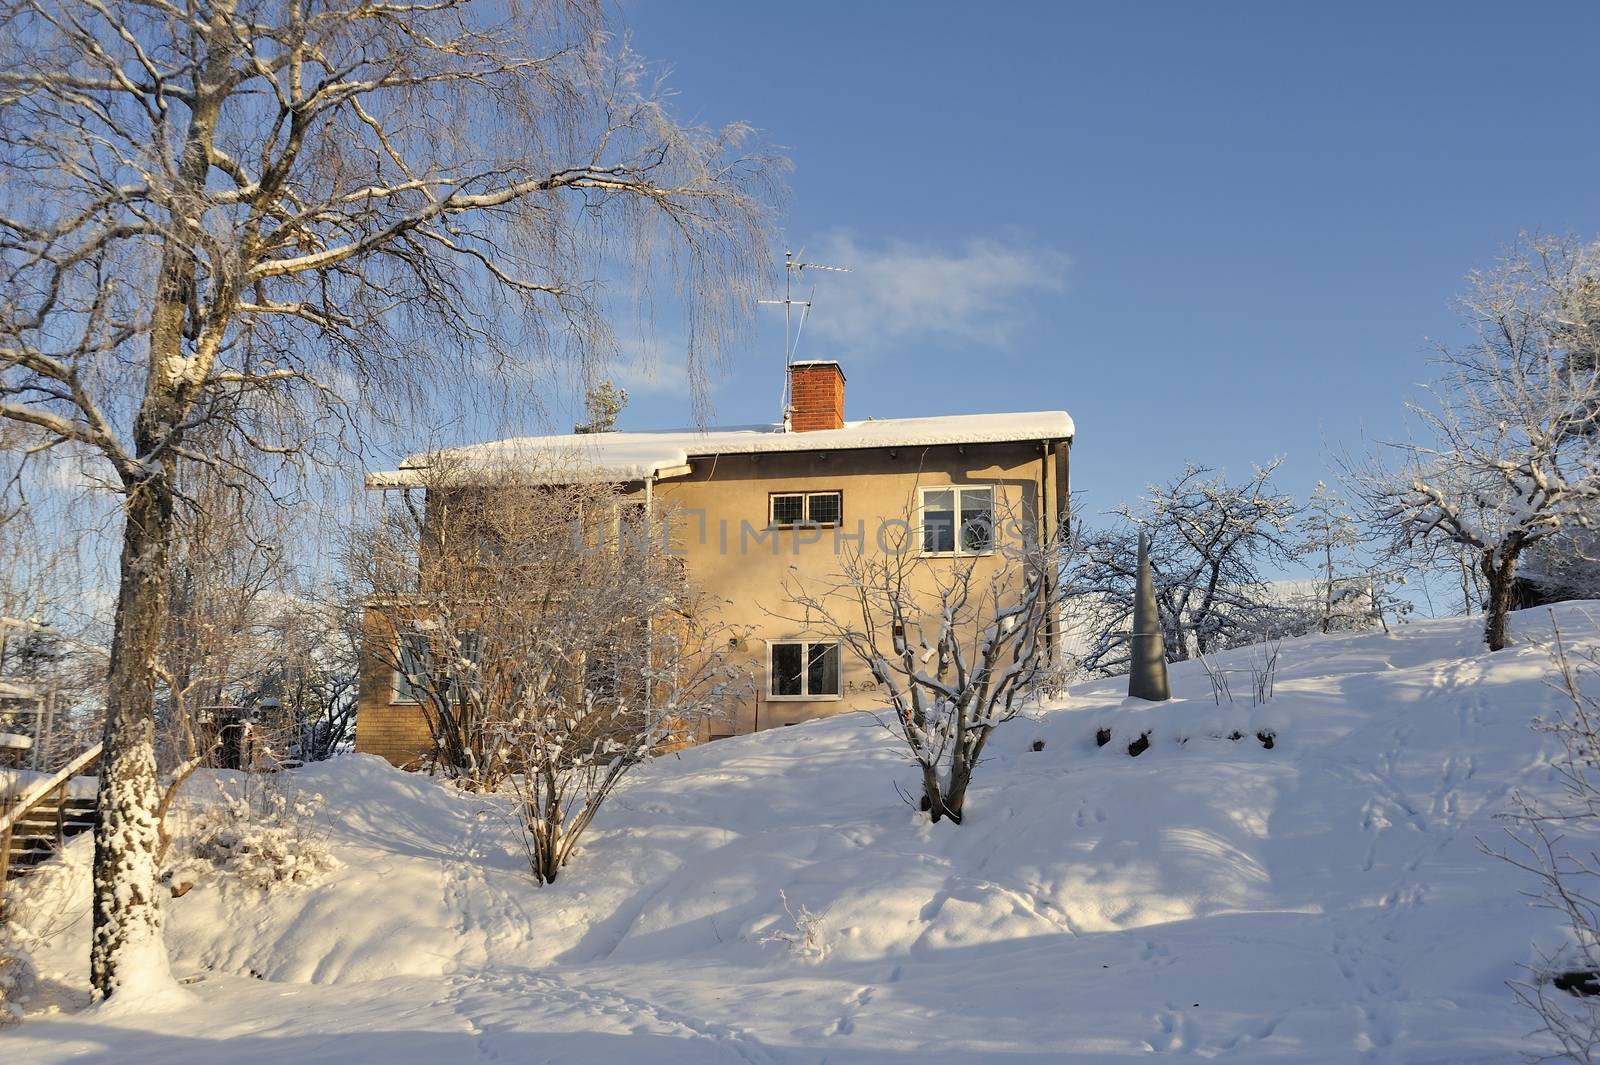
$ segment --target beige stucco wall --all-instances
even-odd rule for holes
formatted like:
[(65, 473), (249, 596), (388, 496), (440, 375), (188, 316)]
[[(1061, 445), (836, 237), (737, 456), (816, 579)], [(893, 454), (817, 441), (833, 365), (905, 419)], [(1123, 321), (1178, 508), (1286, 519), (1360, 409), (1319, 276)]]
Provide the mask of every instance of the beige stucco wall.
[[(820, 595), (838, 583), (840, 553), (860, 543), (869, 551), (880, 551), (878, 535), (888, 522), (914, 519), (918, 489), (948, 485), (994, 485), (998, 508), (1020, 520), (1037, 523), (1041, 498), (1053, 532), (1054, 516), (1064, 510), (1057, 455), (1036, 442), (905, 449), (728, 456), (697, 460), (690, 475), (655, 485), (655, 497), (663, 509), (678, 515), (677, 545), (694, 580), (727, 602), (723, 617), (733, 626), (751, 630), (742, 647), (731, 654), (732, 663), (751, 672), (757, 692), (740, 707), (728, 731), (743, 733), (882, 704), (877, 685), (864, 665), (845, 652), (841, 658), (843, 695), (835, 699), (775, 699), (768, 697), (767, 644), (824, 635), (799, 624), (786, 587), (798, 587)], [(841, 491), (843, 518), (840, 529), (767, 529), (770, 492)], [(1002, 560), (998, 553), (979, 560), (977, 574), (983, 580)], [(839, 600), (835, 616), (851, 617), (852, 604)], [(955, 565), (950, 559), (932, 565)]]
[[(743, 701), (711, 735), (741, 734), (882, 704), (870, 672), (846, 651), (841, 656), (843, 696), (831, 699), (773, 699), (768, 696), (767, 649), (770, 642), (821, 636), (794, 621), (788, 586), (820, 593), (838, 580), (840, 551), (862, 543), (868, 551), (879, 551), (879, 531), (889, 522), (914, 518), (918, 488), (948, 485), (993, 485), (998, 509), (1049, 534), (1066, 507), (1068, 445), (1055, 441), (706, 457), (693, 459), (691, 474), (655, 483), (651, 489), (658, 514), (673, 514), (673, 540), (692, 579), (723, 602), (723, 621), (748, 634), (730, 654), (730, 663), (751, 673), (755, 694)], [(418, 706), (394, 703), (392, 673), (369, 653), (363, 670), (356, 746), (404, 764), (428, 749), (426, 729)], [(843, 518), (839, 529), (768, 529), (769, 493), (841, 491)], [(984, 579), (1002, 560), (998, 553), (979, 560), (977, 575)], [(369, 620), (368, 639), (390, 638), (382, 621)], [(840, 602), (838, 616), (849, 615), (849, 604)]]

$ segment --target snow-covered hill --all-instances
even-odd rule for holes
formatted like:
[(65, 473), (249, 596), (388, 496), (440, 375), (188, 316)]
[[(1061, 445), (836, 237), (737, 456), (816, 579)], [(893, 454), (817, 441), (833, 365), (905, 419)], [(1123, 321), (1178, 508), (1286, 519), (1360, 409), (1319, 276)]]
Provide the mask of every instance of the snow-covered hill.
[[(180, 1011), (148, 1015), (44, 1014), (0, 1035), (0, 1060), (153, 1062), (424, 1063), (487, 1060), (581, 1063), (1098, 1063), (1162, 1052), (1238, 1061), (1503, 1063), (1516, 1060), (1532, 1024), (1504, 987), (1554, 924), (1518, 894), (1527, 880), (1479, 851), (1514, 788), (1541, 794), (1553, 787), (1548, 743), (1527, 728), (1534, 715), (1560, 710), (1544, 646), (1551, 620), (1543, 610), (1517, 616), (1518, 648), (1485, 656), (1472, 620), (1425, 621), (1385, 634), (1286, 642), (1274, 701), (1262, 710), (1216, 708), (1199, 667), (1174, 669), (1175, 702), (1147, 709), (1124, 704), (1116, 681), (1093, 683), (1001, 732), (979, 775), (965, 826), (930, 825), (895, 793), (914, 779), (889, 737), (867, 717), (846, 717), (723, 742), (651, 763), (606, 809), (579, 858), (553, 887), (537, 888), (522, 870), (517, 832), (502, 806), (356, 756), (296, 772), (294, 784), (324, 795), (326, 828), (341, 866), (315, 887), (263, 896), (206, 882), (169, 906), (169, 946), (197, 1001)], [(72, 1002), (86, 957), (82, 844), (69, 857), (81, 873), (34, 885), (22, 904), (80, 912), (38, 960), (47, 979), (40, 1001)], [(818, 913), (824, 957), (764, 939), (795, 928), (788, 908)], [(1564, 633), (1581, 647), (1600, 647), (1600, 628), (1580, 604), (1557, 611)], [(1151, 748), (1132, 759), (1126, 743), (1148, 730)], [(1270, 751), (1254, 735), (1276, 732)]]

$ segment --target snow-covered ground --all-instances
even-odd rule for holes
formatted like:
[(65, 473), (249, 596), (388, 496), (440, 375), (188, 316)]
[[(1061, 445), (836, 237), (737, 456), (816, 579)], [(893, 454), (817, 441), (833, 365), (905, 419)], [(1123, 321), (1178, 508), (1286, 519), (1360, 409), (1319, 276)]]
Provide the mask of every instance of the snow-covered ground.
[[(86, 843), (75, 844), (66, 869), (29, 886), (20, 901), (63, 927), (37, 959), (45, 980), (29, 1020), (0, 1034), (0, 1062), (448, 1063), (484, 1060), (561, 1063), (1097, 1063), (1166, 1052), (1235, 1061), (1504, 1063), (1517, 1060), (1532, 1024), (1505, 987), (1554, 923), (1519, 895), (1524, 876), (1478, 851), (1513, 789), (1542, 793), (1553, 787), (1549, 745), (1527, 726), (1561, 705), (1547, 684), (1549, 616), (1541, 610), (1517, 616), (1518, 648), (1483, 655), (1474, 620), (1424, 621), (1384, 634), (1298, 640), (1284, 644), (1275, 701), (1262, 710), (1217, 711), (1199, 667), (1174, 669), (1175, 702), (1147, 709), (1126, 705), (1114, 680), (1081, 685), (1058, 704), (1003, 729), (978, 777), (965, 826), (930, 825), (895, 794), (914, 779), (889, 738), (865, 716), (845, 717), (718, 743), (647, 765), (605, 810), (579, 858), (553, 887), (537, 888), (522, 870), (517, 833), (502, 806), (360, 756), (306, 768), (289, 779), (326, 797), (323, 821), (340, 866), (315, 886), (265, 896), (207, 881), (168, 906), (169, 947), (195, 1001), (169, 1013), (74, 1013), (86, 979)], [(793, 910), (819, 913), (824, 958), (765, 938), (793, 928), (778, 892)], [(1600, 647), (1600, 628), (1579, 605), (1558, 610), (1563, 630), (1582, 647)], [(1150, 750), (1130, 759), (1126, 741), (1149, 729)], [(1252, 735), (1263, 727), (1277, 731), (1270, 751)], [(1113, 728), (1113, 742), (1096, 747), (1097, 728)]]

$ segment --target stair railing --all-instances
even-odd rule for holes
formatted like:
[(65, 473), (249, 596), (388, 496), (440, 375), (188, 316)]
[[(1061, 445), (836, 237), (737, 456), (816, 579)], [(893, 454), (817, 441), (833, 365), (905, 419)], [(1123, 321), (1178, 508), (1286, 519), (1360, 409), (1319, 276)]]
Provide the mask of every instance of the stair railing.
[(64, 840), (64, 806), (68, 784), (71, 778), (99, 758), (102, 750), (102, 743), (97, 743), (75, 757), (49, 778), (38, 782), (23, 791), (15, 799), (6, 800), (9, 806), (0, 816), (0, 885), (4, 885), (9, 874), (11, 844), (15, 824), (54, 793), (57, 797), (56, 819), (58, 847)]

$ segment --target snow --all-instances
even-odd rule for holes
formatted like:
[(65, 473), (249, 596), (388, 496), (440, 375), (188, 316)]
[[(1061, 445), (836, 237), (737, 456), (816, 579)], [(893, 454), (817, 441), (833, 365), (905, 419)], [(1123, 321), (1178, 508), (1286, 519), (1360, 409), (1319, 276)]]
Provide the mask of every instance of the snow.
[[(446, 451), (442, 455), (473, 468), (502, 469), (530, 464), (546, 468), (548, 477), (569, 483), (581, 475), (598, 480), (636, 480), (676, 470), (702, 456), (947, 445), (1072, 439), (1075, 429), (1071, 418), (1063, 411), (1034, 412), (852, 421), (839, 429), (784, 433), (781, 425), (750, 426), (704, 431), (684, 430), (557, 435), (513, 438)], [(368, 487), (401, 487), (422, 483), (418, 471), (436, 460), (433, 454), (410, 455), (398, 470), (368, 474)]]
[[(284, 783), (325, 796), (320, 826), (340, 864), (318, 882), (266, 894), (214, 879), (165, 904), (171, 964), (198, 1004), (163, 1012), (76, 1012), (86, 982), (88, 841), (74, 841), (51, 873), (19, 889), (23, 914), (54, 914), (55, 936), (35, 953), (42, 986), (25, 1023), (0, 1034), (0, 1061), (183, 1064), (217, 1061), (418, 1065), (465, 1060), (690, 1063), (1100, 1063), (1162, 1051), (1233, 1060), (1482, 1064), (1516, 1061), (1532, 1025), (1504, 985), (1559, 928), (1523, 897), (1524, 875), (1480, 852), (1514, 788), (1537, 796), (1554, 790), (1550, 741), (1527, 728), (1532, 717), (1560, 710), (1545, 647), (1548, 613), (1515, 614), (1516, 647), (1482, 654), (1476, 618), (1426, 621), (1376, 633), (1285, 641), (1274, 701), (1217, 706), (1198, 663), (1174, 666), (1172, 703), (1126, 701), (1123, 679), (1092, 681), (998, 732), (974, 783), (966, 825), (930, 824), (895, 794), (915, 777), (884, 730), (857, 714), (712, 744), (651, 762), (603, 810), (580, 855), (551, 887), (531, 883), (506, 806), (357, 755), (283, 774)], [(1599, 603), (1557, 608), (1563, 632), (1580, 651), (1600, 648)], [(1246, 668), (1245, 651), (1217, 656), (1221, 668)], [(1126, 742), (1148, 731), (1150, 749), (1129, 758)], [(217, 791), (197, 776), (195, 797)], [(1271, 751), (1253, 733), (1276, 732)]]
[[(50, 778), (53, 774), (48, 772), (20, 769), (0, 769), (0, 799), (20, 795), (29, 788)], [(70, 798), (94, 798), (97, 791), (97, 778), (90, 776), (77, 776), (68, 781), (67, 792)]]

